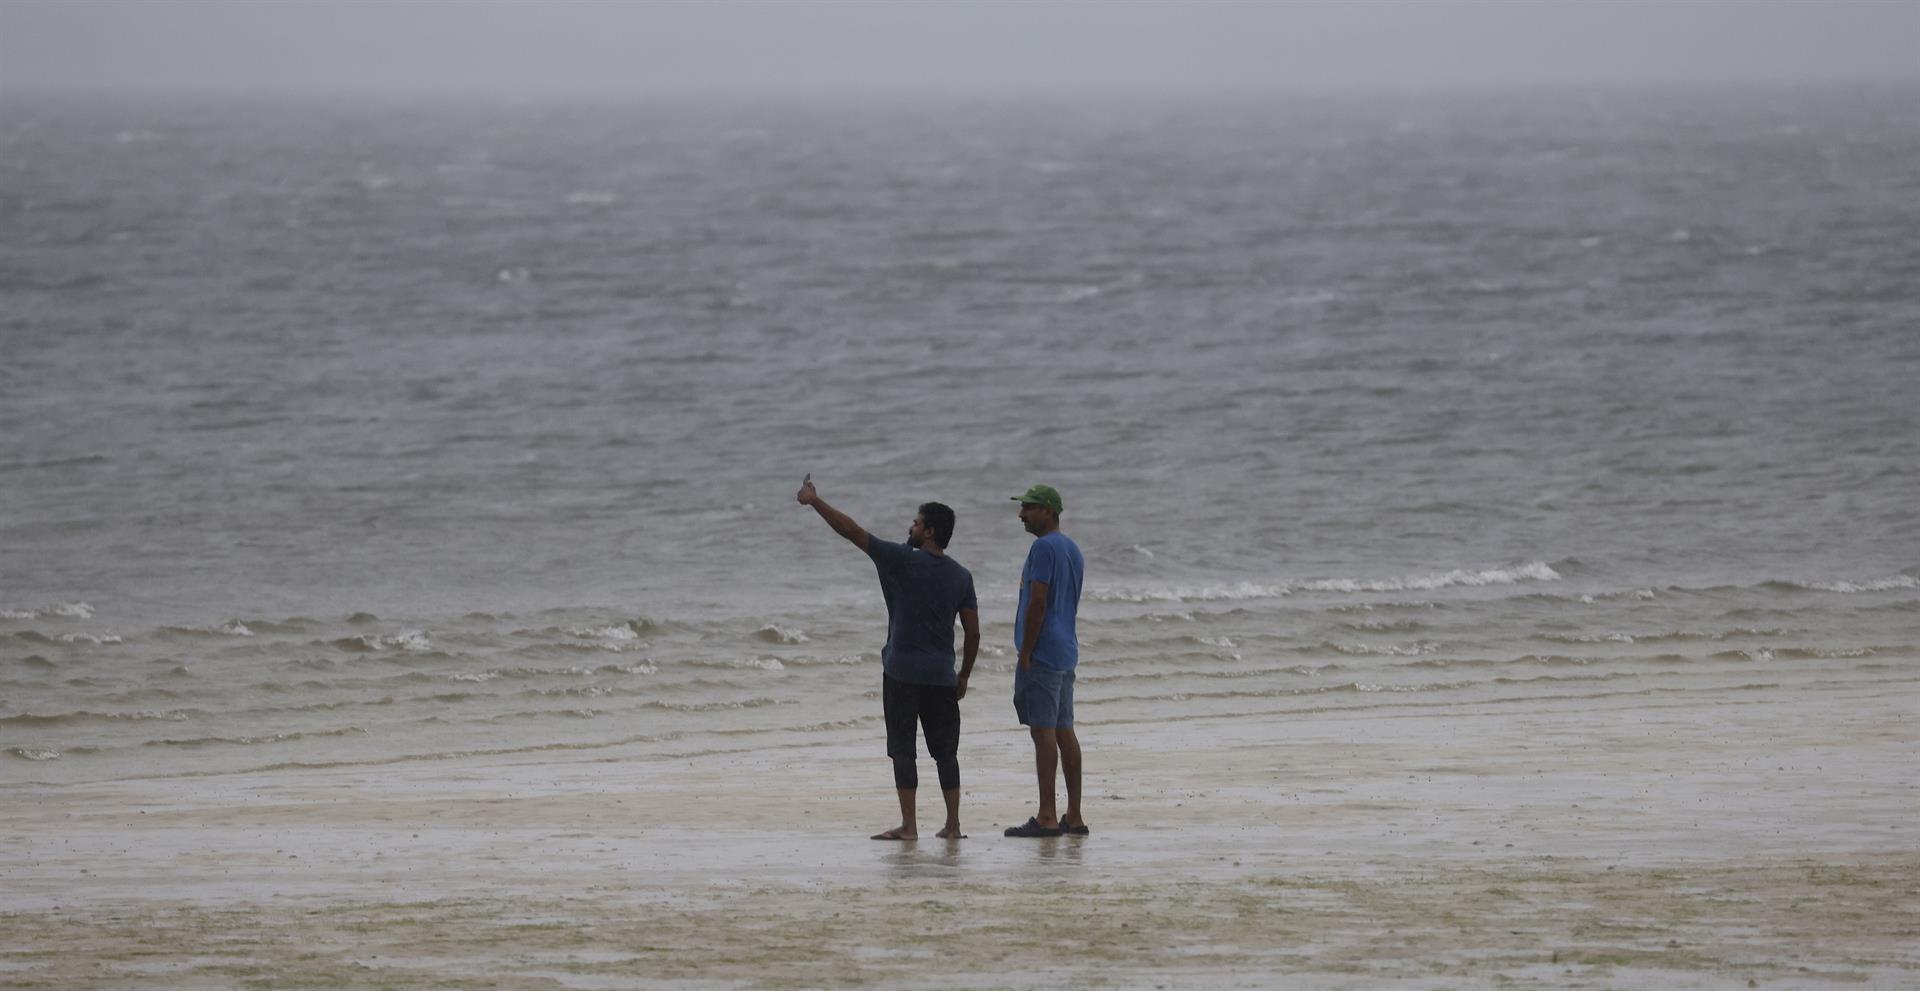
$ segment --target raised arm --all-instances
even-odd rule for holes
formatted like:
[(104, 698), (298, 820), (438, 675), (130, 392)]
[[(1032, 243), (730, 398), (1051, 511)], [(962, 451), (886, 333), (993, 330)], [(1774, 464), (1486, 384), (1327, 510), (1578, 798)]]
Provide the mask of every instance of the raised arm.
[(796, 496), (796, 500), (803, 505), (811, 506), (818, 514), (838, 534), (851, 542), (865, 553), (869, 546), (869, 537), (867, 532), (848, 516), (830, 505), (817, 494), (809, 472)]
[(963, 659), (961, 668), (957, 676), (956, 700), (965, 698), (968, 678), (976, 660), (980, 638), (980, 629), (977, 609), (961, 609), (958, 614), (963, 630)]

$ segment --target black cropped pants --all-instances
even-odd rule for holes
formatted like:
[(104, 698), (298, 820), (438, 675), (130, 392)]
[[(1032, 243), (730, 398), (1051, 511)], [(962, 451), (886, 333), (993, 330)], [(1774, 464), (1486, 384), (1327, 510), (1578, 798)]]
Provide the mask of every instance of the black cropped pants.
[(883, 674), (883, 702), (887, 732), (887, 752), (893, 762), (896, 787), (900, 789), (916, 789), (918, 784), (916, 761), (915, 726), (917, 721), (924, 735), (929, 755), (935, 760), (942, 791), (957, 789), (960, 783), (956, 753), (960, 729), (960, 716), (955, 687), (904, 682)]

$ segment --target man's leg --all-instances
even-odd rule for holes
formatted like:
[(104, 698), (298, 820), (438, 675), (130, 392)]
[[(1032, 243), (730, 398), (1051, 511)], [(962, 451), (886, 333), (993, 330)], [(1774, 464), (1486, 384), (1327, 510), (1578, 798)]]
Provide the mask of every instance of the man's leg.
[(947, 819), (946, 823), (936, 836), (943, 839), (958, 839), (965, 838), (960, 828), (959, 819), (960, 789), (956, 787), (951, 789), (942, 789), (947, 811)]
[(1081, 812), (1081, 752), (1075, 731), (1071, 727), (1055, 729), (1061, 768), (1065, 780), (1068, 802), (1067, 812), (1060, 818), (1060, 823), (1081, 826), (1085, 824)]
[(921, 696), (920, 719), (927, 750), (935, 762), (947, 814), (943, 827), (936, 835), (943, 839), (963, 839), (959, 820), (960, 780), (957, 751), (961, 720), (955, 689), (950, 686), (916, 686)]
[(1058, 744), (1056, 730), (1052, 727), (1033, 726), (1029, 729), (1035, 748), (1039, 800), (1039, 811), (1035, 818), (1044, 827), (1056, 827), (1058, 822), (1055, 806), (1055, 779), (1058, 762)]
[(883, 675), (883, 706), (887, 731), (887, 752), (893, 763), (895, 782), (902, 815), (901, 825), (870, 837), (876, 840), (910, 840), (918, 837), (915, 814), (917, 782), (915, 735), (917, 710), (909, 687)]
[(1073, 725), (1073, 694), (1076, 672), (1070, 670), (1064, 673), (1059, 693), (1056, 723), (1056, 736), (1068, 798), (1068, 809), (1061, 822), (1076, 827), (1085, 827), (1081, 806), (1081, 751)]
[(901, 811), (901, 826), (894, 832), (901, 838), (911, 838), (917, 836), (916, 807), (917, 788), (896, 788)]

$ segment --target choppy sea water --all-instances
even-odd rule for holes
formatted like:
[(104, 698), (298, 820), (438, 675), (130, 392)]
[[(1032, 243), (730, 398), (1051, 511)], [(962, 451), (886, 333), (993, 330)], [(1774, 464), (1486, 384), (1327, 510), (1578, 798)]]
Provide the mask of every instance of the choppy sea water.
[[(1770, 692), (1912, 693), (1920, 639), (1920, 331), (1920, 93), (1905, 87), (1165, 103), (583, 104), (0, 101), (0, 777), (68, 781), (573, 749), (658, 755), (873, 735), (882, 606), (868, 564), (791, 499), (801, 474), (877, 533), (896, 538), (926, 498), (959, 510), (954, 552), (983, 589), (988, 672), (1006, 672), (1015, 576), (1026, 543), (1006, 496), (1045, 480), (1067, 495), (1066, 528), (1088, 552), (1082, 715), (1088, 723), (1643, 696), (1699, 705)], [(976, 677), (987, 726), (1002, 692)]]

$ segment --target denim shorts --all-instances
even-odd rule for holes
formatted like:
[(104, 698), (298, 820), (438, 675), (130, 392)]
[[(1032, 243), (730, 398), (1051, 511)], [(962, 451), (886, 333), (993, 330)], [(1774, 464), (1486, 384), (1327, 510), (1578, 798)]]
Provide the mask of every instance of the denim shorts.
[(1015, 670), (1014, 705), (1020, 723), (1035, 728), (1071, 728), (1073, 724), (1073, 689), (1076, 673), (1072, 670), (1053, 670), (1034, 665), (1026, 671)]

